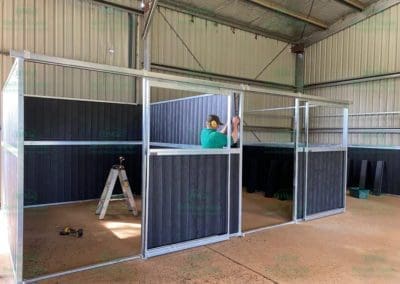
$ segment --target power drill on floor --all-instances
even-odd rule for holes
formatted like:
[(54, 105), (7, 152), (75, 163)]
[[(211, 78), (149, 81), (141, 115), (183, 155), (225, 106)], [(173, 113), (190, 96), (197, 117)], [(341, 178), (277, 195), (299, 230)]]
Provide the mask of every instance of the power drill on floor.
[(71, 236), (79, 238), (83, 236), (83, 229), (80, 229), (76, 230), (70, 227), (66, 227), (58, 233), (63, 236)]

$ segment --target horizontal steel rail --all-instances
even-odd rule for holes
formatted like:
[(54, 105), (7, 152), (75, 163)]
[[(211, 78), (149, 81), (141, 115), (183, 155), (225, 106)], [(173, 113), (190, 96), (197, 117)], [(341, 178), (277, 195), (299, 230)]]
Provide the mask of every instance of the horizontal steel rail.
[(337, 80), (318, 83), (309, 84), (304, 86), (304, 89), (307, 90), (319, 88), (333, 87), (336, 86), (354, 84), (367, 82), (381, 80), (392, 79), (399, 78), (400, 76), (400, 72), (392, 72), (394, 73), (390, 73), (374, 75), (368, 76), (358, 77), (347, 79)]
[(392, 145), (361, 145), (353, 144), (348, 146), (350, 147), (348, 148), (353, 148), (370, 149), (389, 150), (400, 150), (400, 146)]
[[(395, 115), (400, 115), (400, 111), (389, 111), (387, 112), (376, 112), (358, 113), (352, 113), (348, 115), (349, 117), (366, 116), (376, 116)], [(335, 117), (341, 117), (343, 116), (339, 114), (337, 115), (317, 115), (312, 117), (312, 118), (316, 118)]]
[(305, 149), (306, 152), (337, 152), (346, 151), (347, 147), (343, 147), (342, 145), (329, 145), (325, 146), (313, 146), (306, 148)]
[[(400, 134), (400, 128), (349, 128), (348, 131), (350, 133), (364, 133), (369, 134), (367, 133), (376, 134)], [(309, 130), (311, 131), (309, 132), (318, 133), (342, 133), (342, 129), (340, 128), (314, 128)]]
[(27, 146), (100, 146), (105, 145), (103, 146), (112, 145), (112, 146), (119, 145), (142, 145), (142, 141), (89, 141), (85, 141), (81, 140), (81, 141), (66, 140), (50, 141), (52, 140), (46, 141), (42, 140), (44, 141), (24, 141), (24, 145)]
[(114, 101), (103, 100), (89, 99), (80, 98), (66, 97), (47, 96), (43, 95), (39, 95), (25, 94), (24, 97), (37, 98), (49, 99), (60, 100), (76, 101), (89, 102), (100, 103), (115, 104), (130, 105), (134, 105), (136, 106), (140, 104), (128, 102)]
[(236, 154), (240, 154), (240, 148), (224, 149), (206, 149), (200, 148), (202, 149), (150, 149), (150, 155), (153, 156), (169, 156), (200, 155), (223, 155)]
[(150, 146), (155, 147), (175, 148), (182, 149), (188, 149), (186, 148), (195, 149), (201, 149), (201, 145), (187, 144), (166, 143), (163, 142), (150, 142)]
[(20, 58), (30, 62), (41, 64), (46, 64), (101, 72), (121, 75), (146, 78), (157, 80), (174, 82), (184, 84), (197, 85), (225, 90), (241, 92), (251, 92), (275, 96), (293, 98), (298, 98), (304, 100), (315, 101), (340, 106), (348, 106), (351, 102), (349, 101), (332, 99), (299, 93), (295, 93), (287, 91), (241, 84), (226, 83), (199, 79), (185, 77), (148, 71), (114, 66), (63, 58), (36, 54), (27, 51), (21, 52), (10, 50), (10, 56), (16, 58)]
[(296, 86), (292, 85), (277, 83), (269, 81), (263, 81), (229, 75), (210, 72), (179, 67), (160, 64), (156, 63), (151, 63), (151, 69), (155, 71), (157, 70), (171, 72), (183, 75), (195, 76), (204, 78), (205, 79), (213, 79), (235, 83), (244, 83), (253, 85), (264, 86), (271, 88), (294, 91), (296, 90)]
[(61, 272), (54, 273), (30, 279), (26, 279), (23, 283), (36, 283), (44, 280), (63, 276), (71, 274), (99, 268), (108, 266), (124, 262), (142, 259), (142, 255), (133, 255), (135, 256), (131, 256), (118, 259), (101, 263), (92, 265), (85, 266), (78, 268), (65, 271)]

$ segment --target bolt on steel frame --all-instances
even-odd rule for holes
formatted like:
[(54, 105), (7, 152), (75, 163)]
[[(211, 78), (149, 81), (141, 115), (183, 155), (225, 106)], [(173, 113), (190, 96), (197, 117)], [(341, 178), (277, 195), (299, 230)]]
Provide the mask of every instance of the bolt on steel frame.
[[(286, 97), (296, 99), (295, 109), (296, 149), (300, 148), (298, 137), (300, 129), (299, 124), (299, 101), (311, 101), (345, 108), (344, 114), (347, 118), (348, 101), (336, 100), (296, 93), (246, 85), (226, 83), (190, 78), (135, 69), (125, 68), (42, 55), (25, 52), (11, 51), (10, 56), (16, 59), (14, 65), (19, 68), (18, 77), (19, 82), (18, 95), (18, 106), (15, 115), (18, 119), (18, 148), (16, 157), (18, 161), (18, 174), (15, 178), (19, 188), (16, 197), (19, 210), (17, 212), (18, 224), (16, 233), (18, 257), (14, 264), (15, 279), (19, 282), (23, 281), (22, 267), (23, 255), (22, 247), (23, 233), (23, 204), (24, 192), (23, 188), (24, 144), (24, 126), (23, 122), (24, 112), (24, 105), (23, 101), (24, 89), (23, 67), (25, 62), (60, 66), (127, 76), (134, 78), (142, 78), (143, 118), (142, 141), (135, 141), (142, 145), (142, 195), (143, 201), (142, 214), (142, 255), (136, 255), (107, 262), (83, 267), (26, 280), (27, 283), (95, 268), (143, 257), (147, 257), (227, 239), (233, 236), (229, 232), (229, 219), (227, 227), (227, 233), (222, 237), (193, 241), (177, 246), (166, 247), (158, 251), (147, 250), (147, 243), (146, 239), (148, 223), (148, 198), (147, 194), (149, 183), (149, 159), (151, 155), (164, 153), (165, 149), (150, 149), (150, 86), (161, 86), (165, 88), (184, 90), (196, 90), (211, 93), (227, 95), (231, 103), (235, 92), (240, 94), (240, 115), (243, 116), (243, 96), (246, 91), (262, 94)], [(241, 214), (242, 150), (242, 142), (238, 149), (232, 149), (229, 141), (228, 148), (217, 150), (179, 149), (167, 149), (170, 153), (181, 154), (221, 154), (226, 155), (230, 158), (231, 154), (240, 154), (239, 183), (240, 192), (239, 201), (239, 231), (241, 227)], [(5, 165), (2, 154), (2, 192), (4, 192), (4, 182)], [(347, 147), (347, 121), (343, 126), (346, 130), (342, 146)], [(2, 152), (7, 151), (4, 136), (2, 134)], [(243, 134), (243, 125), (241, 124), (239, 133)], [(241, 235), (241, 230), (234, 236)], [(231, 133), (230, 127), (228, 133), (229, 137)], [(297, 211), (294, 212), (295, 221)], [(297, 182), (297, 174), (294, 181)], [(229, 199), (230, 190), (227, 194)], [(228, 114), (232, 115), (229, 109)]]

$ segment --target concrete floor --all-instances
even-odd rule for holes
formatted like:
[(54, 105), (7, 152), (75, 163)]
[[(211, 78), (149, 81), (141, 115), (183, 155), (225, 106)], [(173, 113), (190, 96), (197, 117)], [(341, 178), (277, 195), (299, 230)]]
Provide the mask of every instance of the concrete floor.
[[(110, 202), (105, 218), (100, 221), (95, 213), (98, 201), (93, 201), (61, 205), (25, 209), (24, 222), (24, 278), (28, 279), (43, 275), (72, 269), (84, 266), (140, 254), (141, 248), (141, 216), (134, 217), (128, 209), (124, 200), (116, 200)], [(59, 233), (66, 225), (75, 229), (82, 228), (84, 233), (82, 238), (78, 238), (66, 236), (60, 236)], [(141, 201), (136, 196), (135, 200), (139, 211), (141, 211)]]
[[(135, 217), (127, 210), (124, 200), (111, 201), (104, 220), (100, 221), (94, 213), (97, 205), (97, 201), (93, 201), (70, 204), (25, 209), (24, 226), (24, 278), (29, 279), (44, 275), (72, 269), (139, 254), (141, 250), (141, 217)], [(243, 231), (288, 222), (291, 218), (291, 201), (282, 201), (272, 198), (266, 198), (262, 193), (243, 193)], [(59, 232), (65, 225), (76, 229), (83, 228), (84, 236), (78, 239), (73, 237), (59, 236)], [(141, 206), (141, 199), (136, 196), (136, 201), (139, 211)]]
[(400, 198), (390, 196), (372, 197), (368, 200), (348, 199), (348, 209), (346, 213), (318, 220), (268, 230), (216, 244), (145, 260), (134, 261), (69, 275), (44, 282), (45, 283), (173, 283), (180, 282), (203, 283), (358, 283), (400, 283)]
[(292, 201), (288, 200), (284, 201), (281, 201), (275, 198), (266, 198), (262, 192), (249, 193), (244, 190), (243, 192), (242, 207), (243, 211), (242, 216), (242, 231), (245, 232), (250, 230), (284, 223), (288, 222), (292, 220)]

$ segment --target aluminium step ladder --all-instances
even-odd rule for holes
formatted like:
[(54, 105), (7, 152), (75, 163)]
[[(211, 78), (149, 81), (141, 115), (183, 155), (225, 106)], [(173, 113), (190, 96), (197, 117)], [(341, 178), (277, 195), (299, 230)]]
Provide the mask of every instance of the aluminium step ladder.
[(128, 210), (132, 212), (134, 216), (138, 216), (138, 213), (134, 198), (131, 189), (124, 166), (123, 165), (124, 157), (119, 157), (120, 163), (119, 165), (114, 165), (111, 169), (109, 174), (103, 191), (101, 197), (97, 206), (96, 213), (99, 217), (100, 220), (104, 219), (109, 203), (111, 199), (117, 178), (119, 179), (124, 196), (127, 203)]

